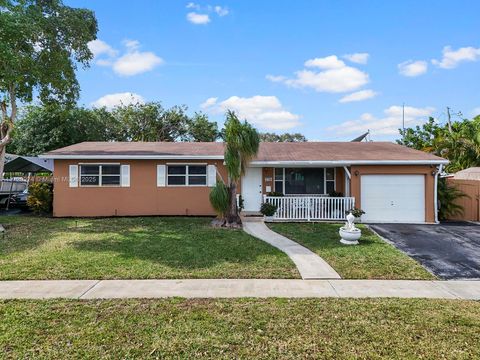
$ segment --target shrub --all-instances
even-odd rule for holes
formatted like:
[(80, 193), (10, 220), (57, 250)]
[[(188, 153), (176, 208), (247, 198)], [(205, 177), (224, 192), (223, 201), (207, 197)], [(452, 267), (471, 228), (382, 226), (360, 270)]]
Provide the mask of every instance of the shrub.
[(52, 184), (46, 183), (33, 183), (28, 187), (29, 194), (27, 200), (27, 205), (34, 213), (39, 214), (46, 214), (51, 213), (52, 209), (53, 195), (53, 188)]
[(273, 204), (269, 203), (262, 203), (260, 210), (261, 213), (265, 216), (273, 216), (277, 210), (277, 206)]
[(222, 182), (217, 182), (215, 186), (212, 189), (209, 195), (210, 202), (212, 206), (219, 216), (225, 216), (228, 210), (229, 206), (229, 192), (227, 186)]
[(344, 194), (341, 192), (331, 191), (328, 195), (331, 197), (344, 197)]
[(268, 195), (266, 196), (282, 197), (284, 196), (284, 194), (280, 192), (270, 192), (266, 194)]
[(346, 211), (346, 215), (347, 215), (351, 212), (356, 218), (360, 218), (366, 212), (361, 209), (357, 208), (354, 208)]
[(453, 185), (448, 184), (445, 178), (441, 178), (438, 182), (438, 201), (439, 205), (438, 214), (439, 220), (446, 220), (451, 217), (459, 216), (463, 215), (464, 211), (463, 207), (455, 202), (456, 200), (463, 197), (468, 197), (466, 194)]

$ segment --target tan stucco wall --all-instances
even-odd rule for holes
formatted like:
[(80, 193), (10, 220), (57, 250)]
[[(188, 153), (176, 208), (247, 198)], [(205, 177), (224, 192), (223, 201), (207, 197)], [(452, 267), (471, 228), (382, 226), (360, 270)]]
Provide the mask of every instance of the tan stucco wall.
[(355, 197), (355, 205), (357, 208), (361, 208), (361, 176), (368, 174), (380, 174), (384, 175), (393, 174), (423, 174), (425, 177), (425, 221), (432, 223), (435, 221), (434, 206), (434, 177), (431, 173), (435, 171), (435, 167), (426, 165), (422, 165), (418, 166), (352, 166), (350, 170), (352, 178), (351, 181), (351, 196)]
[[(210, 188), (206, 186), (198, 187), (175, 186), (157, 187), (156, 182), (157, 165), (171, 163), (183, 163), (187, 164), (200, 163), (215, 164), (225, 180), (227, 179), (226, 171), (222, 160), (202, 161), (169, 161), (147, 160), (88, 161), (66, 160), (55, 160), (54, 167), (54, 192), (53, 215), (57, 217), (76, 216), (125, 216), (148, 215), (216, 215), (209, 202)], [(130, 165), (130, 187), (83, 187), (69, 188), (69, 166), (80, 163), (118, 163)]]

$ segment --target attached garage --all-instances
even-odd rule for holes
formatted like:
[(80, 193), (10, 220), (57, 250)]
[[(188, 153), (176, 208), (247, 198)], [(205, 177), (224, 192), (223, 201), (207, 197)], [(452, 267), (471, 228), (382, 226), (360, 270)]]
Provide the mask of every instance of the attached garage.
[(421, 223), (425, 222), (425, 175), (374, 175), (370, 174), (361, 176), (361, 200), (362, 208), (365, 212), (362, 219), (368, 222), (390, 222), (413, 223)]

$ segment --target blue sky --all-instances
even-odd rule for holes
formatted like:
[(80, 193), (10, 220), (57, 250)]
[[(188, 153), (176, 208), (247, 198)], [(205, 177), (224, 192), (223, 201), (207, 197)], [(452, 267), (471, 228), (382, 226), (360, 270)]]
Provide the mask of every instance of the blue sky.
[(238, 1), (172, 1), (140, 0), (128, 4), (117, 0), (85, 1), (69, 0), (67, 5), (90, 8), (95, 11), (99, 24), (98, 41), (90, 45), (96, 56), (89, 69), (79, 71), (78, 75), (82, 90), (80, 103), (88, 106), (103, 105), (112, 106), (120, 101), (160, 101), (167, 107), (178, 104), (187, 104), (190, 112), (203, 111), (222, 125), (224, 109), (232, 108), (262, 131), (301, 132), (311, 140), (349, 140), (370, 128), (372, 140), (393, 140), (401, 123), (401, 105), (405, 102), (407, 126), (419, 124), (432, 115), (442, 122), (446, 120), (445, 107), (450, 105), (453, 113), (460, 111), (467, 117), (480, 112), (480, 40), (479, 1)]

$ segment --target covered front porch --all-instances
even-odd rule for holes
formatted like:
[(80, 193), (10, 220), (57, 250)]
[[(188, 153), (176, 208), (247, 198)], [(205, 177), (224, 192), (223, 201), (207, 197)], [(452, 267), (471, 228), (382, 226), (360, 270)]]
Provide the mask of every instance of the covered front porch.
[(263, 202), (270, 203), (276, 206), (277, 210), (272, 219), (276, 221), (308, 221), (331, 220), (344, 221), (347, 211), (355, 207), (355, 198), (350, 196), (350, 180), (351, 176), (348, 167), (328, 167), (310, 166), (282, 167), (249, 167), (242, 181), (241, 191), (244, 209), (246, 214), (258, 213)]

